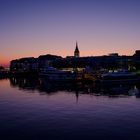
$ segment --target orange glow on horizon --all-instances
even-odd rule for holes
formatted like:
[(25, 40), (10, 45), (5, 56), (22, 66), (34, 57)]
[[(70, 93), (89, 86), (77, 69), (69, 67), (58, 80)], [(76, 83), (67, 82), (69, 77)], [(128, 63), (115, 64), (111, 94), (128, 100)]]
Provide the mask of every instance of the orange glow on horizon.
[[(36, 58), (40, 56), (40, 55), (44, 55), (49, 54), (56, 55), (64, 57), (69, 56), (73, 56), (76, 44), (76, 40), (75, 42), (71, 40), (65, 40), (65, 41), (57, 39), (56, 40), (54, 39), (46, 40), (37, 38), (35, 39), (27, 40), (25, 41), (21, 39), (16, 39), (2, 40), (1, 45), (2, 46), (4, 46), (1, 50), (2, 53), (0, 57), (0, 65), (7, 66), (9, 66), (11, 60), (18, 59), (25, 57), (34, 57)], [(135, 53), (135, 49), (132, 48), (132, 46), (136, 46), (134, 47), (138, 49), (140, 42), (129, 42), (126, 40), (120, 40), (116, 43), (113, 38), (110, 38), (110, 40), (101, 39), (93, 40), (84, 40), (78, 41), (78, 47), (80, 51), (80, 56), (98, 56), (107, 55), (111, 53), (117, 53), (120, 55), (132, 55)], [(123, 47), (117, 47), (119, 46), (125, 46)]]
[[(44, 55), (49, 54), (61, 56), (64, 58), (67, 56), (73, 56), (73, 51), (69, 52), (70, 53), (63, 51), (60, 53), (61, 52), (53, 53), (54, 52), (50, 53), (43, 53), (39, 54), (39, 52), (37, 53), (30, 52), (29, 54), (29, 51), (27, 56), (26, 52), (24, 55), (24, 53), (21, 55), (22, 54), (18, 55), (12, 55), (6, 58), (0, 59), (0, 65), (5, 66), (3, 67), (8, 67), (10, 65), (10, 61), (16, 59), (18, 59), (26, 57), (32, 57), (36, 58), (40, 56), (40, 55)], [(134, 54), (135, 53), (130, 50), (123, 50), (119, 52), (109, 52), (107, 53), (103, 51), (99, 51), (96, 49), (95, 51), (94, 49), (94, 53), (92, 50), (92, 52), (90, 51), (82, 52), (82, 50), (80, 50), (80, 57), (93, 56), (98, 56), (107, 55), (111, 53), (119, 53), (119, 55), (127, 55), (129, 56)]]

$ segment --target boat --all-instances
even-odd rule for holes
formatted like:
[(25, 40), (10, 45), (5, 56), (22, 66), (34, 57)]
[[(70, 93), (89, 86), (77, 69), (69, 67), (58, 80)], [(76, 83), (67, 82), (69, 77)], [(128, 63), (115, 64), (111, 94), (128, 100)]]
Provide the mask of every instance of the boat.
[(106, 73), (101, 75), (100, 82), (104, 84), (130, 84), (135, 83), (139, 81), (138, 77), (134, 74), (127, 70), (122, 70), (118, 71), (115, 71)]
[(43, 77), (48, 80), (51, 81), (65, 82), (66, 81), (72, 81), (76, 79), (76, 75), (78, 75), (73, 71), (69, 71), (59, 70), (53, 67), (47, 67), (43, 69), (42, 69), (40, 73), (39, 72), (39, 76)]

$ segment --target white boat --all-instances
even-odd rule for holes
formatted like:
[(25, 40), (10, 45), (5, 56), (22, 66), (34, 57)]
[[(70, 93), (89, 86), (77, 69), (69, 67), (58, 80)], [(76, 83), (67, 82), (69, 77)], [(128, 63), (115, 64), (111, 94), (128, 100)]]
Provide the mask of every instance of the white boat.
[(76, 75), (77, 74), (72, 71), (67, 71), (59, 70), (53, 67), (48, 67), (46, 68), (45, 68), (42, 70), (41, 71), (39, 74), (41, 76), (51, 81), (59, 81), (57, 82), (61, 81), (60, 82), (66, 81), (70, 81), (75, 80), (76, 76)]
[(133, 83), (138, 81), (138, 79), (136, 75), (127, 70), (123, 70), (119, 71), (111, 72), (104, 74), (101, 75), (101, 81), (100, 79), (101, 82), (107, 84), (105, 83), (111, 84), (116, 83), (120, 84)]

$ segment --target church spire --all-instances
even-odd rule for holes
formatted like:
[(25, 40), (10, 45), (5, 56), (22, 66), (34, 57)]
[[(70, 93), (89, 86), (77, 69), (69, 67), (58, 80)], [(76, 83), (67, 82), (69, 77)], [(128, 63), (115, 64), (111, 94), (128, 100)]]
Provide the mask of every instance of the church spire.
[(76, 48), (78, 48), (78, 44), (76, 40)]
[(79, 49), (78, 48), (78, 44), (76, 40), (76, 47), (74, 52), (74, 56), (77, 57), (81, 56), (80, 55)]

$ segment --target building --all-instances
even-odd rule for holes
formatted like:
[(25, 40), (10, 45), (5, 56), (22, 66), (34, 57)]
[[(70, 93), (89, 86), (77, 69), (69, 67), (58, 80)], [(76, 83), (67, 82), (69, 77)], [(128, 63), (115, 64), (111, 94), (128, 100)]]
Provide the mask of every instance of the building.
[(38, 59), (37, 59), (33, 57), (30, 57), (26, 58), (22, 58), (14, 60), (11, 61), (10, 66), (10, 71), (15, 72), (37, 72), (38, 70)]
[(74, 57), (76, 57), (76, 58), (80, 56), (80, 53), (78, 47), (78, 43), (76, 41), (76, 47), (74, 53)]
[(109, 56), (119, 57), (118, 56), (120, 55), (117, 53), (110, 53)]
[(136, 69), (140, 70), (140, 50), (136, 50), (134, 55), (133, 56), (133, 63)]

